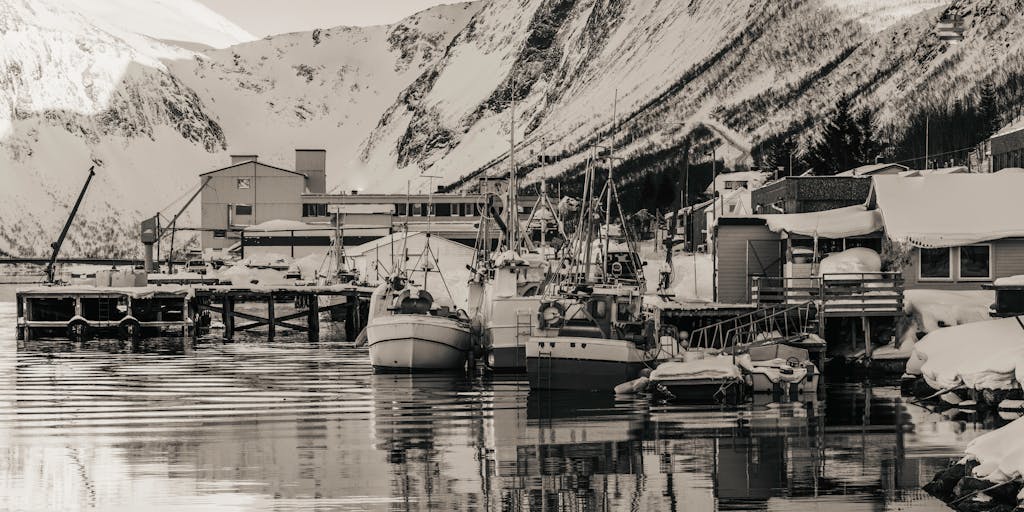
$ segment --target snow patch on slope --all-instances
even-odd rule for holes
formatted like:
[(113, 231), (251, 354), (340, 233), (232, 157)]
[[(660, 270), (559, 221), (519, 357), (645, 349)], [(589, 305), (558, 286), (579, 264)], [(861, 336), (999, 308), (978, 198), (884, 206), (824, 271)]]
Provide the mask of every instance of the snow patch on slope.
[(132, 32), (163, 40), (192, 42), (219, 48), (253, 40), (257, 38), (224, 17), (195, 0), (47, 0), (84, 16), (97, 25), (121, 32)]

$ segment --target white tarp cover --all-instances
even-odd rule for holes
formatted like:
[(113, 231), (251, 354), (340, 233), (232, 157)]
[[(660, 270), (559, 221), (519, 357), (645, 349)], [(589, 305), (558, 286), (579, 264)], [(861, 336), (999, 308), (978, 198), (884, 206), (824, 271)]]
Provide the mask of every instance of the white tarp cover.
[(917, 177), (881, 176), (873, 177), (873, 192), (888, 238), (919, 247), (934, 248), (952, 247), (1011, 237), (1024, 237), (1024, 203), (1021, 199), (1021, 192), (1024, 188), (1024, 174), (958, 174)]
[(682, 362), (671, 361), (660, 364), (650, 375), (650, 379), (655, 382), (671, 380), (718, 379), (737, 379), (742, 377), (740, 370), (734, 363), (731, 356), (722, 356), (720, 357), (708, 357), (703, 359), (689, 360)]
[(816, 236), (826, 238), (841, 238), (866, 235), (881, 230), (882, 222), (878, 211), (866, 209), (865, 205), (855, 205), (847, 207), (817, 212), (793, 214), (767, 214), (754, 216), (766, 220), (769, 229), (774, 232), (784, 232), (808, 236)]

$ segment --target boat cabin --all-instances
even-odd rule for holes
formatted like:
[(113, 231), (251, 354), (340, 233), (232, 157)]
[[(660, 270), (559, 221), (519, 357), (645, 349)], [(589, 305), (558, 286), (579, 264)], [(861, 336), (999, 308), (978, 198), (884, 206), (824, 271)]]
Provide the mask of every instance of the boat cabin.
[(588, 294), (582, 294), (569, 298), (543, 302), (540, 308), (540, 329), (548, 331), (552, 336), (586, 338), (619, 339), (633, 342), (639, 348), (651, 346), (656, 342), (657, 315), (646, 315), (643, 310), (642, 297), (639, 293), (623, 293), (624, 288), (598, 289)]

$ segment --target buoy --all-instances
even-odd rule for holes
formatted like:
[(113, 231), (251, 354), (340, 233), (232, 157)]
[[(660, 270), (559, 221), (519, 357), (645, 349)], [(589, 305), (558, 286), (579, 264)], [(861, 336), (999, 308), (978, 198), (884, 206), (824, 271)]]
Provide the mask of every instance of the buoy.
[(960, 405), (962, 401), (959, 396), (952, 392), (948, 392), (943, 394), (938, 397), (944, 402), (951, 405)]
[(640, 377), (617, 385), (614, 389), (615, 394), (634, 394), (646, 390), (649, 380), (647, 377)]

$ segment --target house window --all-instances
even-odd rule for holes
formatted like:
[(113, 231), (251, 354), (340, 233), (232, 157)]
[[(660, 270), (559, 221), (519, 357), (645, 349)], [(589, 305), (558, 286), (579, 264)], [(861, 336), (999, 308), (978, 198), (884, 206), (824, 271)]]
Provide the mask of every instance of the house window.
[(236, 178), (236, 185), (238, 189), (251, 189), (251, 178)]
[(213, 233), (213, 237), (216, 238), (225, 238), (226, 236), (226, 230), (214, 230)]
[(421, 203), (414, 203), (410, 205), (411, 207), (411, 215), (414, 216), (422, 216), (423, 206)]
[(395, 216), (406, 216), (408, 209), (408, 205), (404, 203), (395, 204)]
[(936, 249), (930, 249), (922, 248), (919, 251), (920, 267), (920, 277), (923, 279), (951, 279), (951, 267), (950, 260), (951, 252), (948, 248)]
[(235, 216), (247, 216), (252, 215), (252, 205), (244, 205), (240, 204), (235, 206)]
[(960, 247), (960, 265), (959, 267), (960, 277), (964, 279), (991, 279), (991, 245), (975, 245), (971, 246)]
[(328, 216), (327, 205), (322, 203), (307, 203), (303, 205), (303, 217), (321, 217)]
[(446, 203), (439, 203), (434, 205), (436, 212), (435, 214), (439, 216), (451, 216), (451, 205)]

